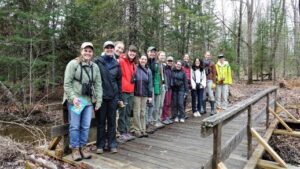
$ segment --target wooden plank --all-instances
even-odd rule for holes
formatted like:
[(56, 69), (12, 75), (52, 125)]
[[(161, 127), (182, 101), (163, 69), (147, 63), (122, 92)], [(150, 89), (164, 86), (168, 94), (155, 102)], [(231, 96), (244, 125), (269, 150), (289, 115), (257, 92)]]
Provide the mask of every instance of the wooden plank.
[(62, 136), (58, 136), (58, 137), (53, 138), (48, 147), (49, 150), (54, 150), (57, 146), (61, 140), (62, 138)]
[(247, 125), (247, 159), (249, 159), (252, 153), (252, 138), (251, 133), (252, 121), (251, 123), (252, 119), (251, 117), (252, 111), (252, 106), (251, 104), (248, 108), (248, 112)]
[(284, 111), (288, 116), (290, 118), (295, 121), (300, 121), (300, 120), (296, 119), (293, 115), (280, 104), (277, 102), (276, 101), (276, 105)]
[(286, 130), (276, 129), (275, 131), (274, 129), (274, 134), (287, 135), (300, 138), (300, 132), (294, 131), (291, 132)]
[(221, 145), (222, 129), (222, 123), (218, 123), (218, 125), (216, 125), (213, 129), (213, 153), (212, 168), (214, 169), (218, 169), (218, 165), (221, 161)]
[(245, 110), (248, 106), (258, 101), (264, 97), (269, 93), (274, 92), (277, 90), (277, 87), (272, 87), (270, 88), (260, 92), (249, 98), (243, 101), (237, 103), (231, 107), (231, 108), (224, 111), (223, 112), (207, 118), (203, 120), (202, 127), (200, 128), (204, 129), (207, 128), (211, 128), (222, 122), (222, 123), (231, 117), (240, 112)]
[(277, 163), (271, 161), (263, 160), (258, 160), (257, 166), (260, 168), (267, 169), (287, 169), (287, 167), (282, 167)]
[(272, 157), (275, 161), (279, 163), (280, 166), (288, 168), (287, 167), (286, 163), (281, 159), (281, 158), (270, 146), (255, 130), (255, 129), (252, 128), (251, 131), (252, 134), (259, 142), (266, 150)]
[(270, 107), (269, 110), (278, 120), (288, 131), (292, 132), (293, 130), (277, 115), (279, 114), (276, 114)]

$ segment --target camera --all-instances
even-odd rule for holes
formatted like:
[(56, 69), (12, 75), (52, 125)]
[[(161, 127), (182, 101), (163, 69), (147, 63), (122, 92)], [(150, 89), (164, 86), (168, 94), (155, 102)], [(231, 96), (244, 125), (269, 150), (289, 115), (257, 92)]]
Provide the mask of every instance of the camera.
[(82, 95), (93, 96), (93, 84), (91, 83), (83, 83), (82, 86)]

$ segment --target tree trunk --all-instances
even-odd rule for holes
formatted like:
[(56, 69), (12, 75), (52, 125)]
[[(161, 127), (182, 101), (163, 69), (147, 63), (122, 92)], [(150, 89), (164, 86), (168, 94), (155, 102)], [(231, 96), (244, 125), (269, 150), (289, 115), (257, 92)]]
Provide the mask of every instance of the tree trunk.
[(137, 1), (135, 0), (129, 0), (129, 44), (133, 45), (137, 45), (137, 31), (138, 33), (137, 26)]
[(247, 0), (247, 43), (248, 67), (248, 79), (247, 83), (250, 84), (254, 83), (253, 82), (253, 79), (252, 74), (253, 76), (252, 57), (252, 32), (253, 14), (253, 0)]
[(242, 19), (242, 14), (243, 0), (240, 0), (239, 15), (238, 33), (237, 36), (237, 76), (239, 82), (240, 80), (240, 55), (241, 39), (241, 35)]

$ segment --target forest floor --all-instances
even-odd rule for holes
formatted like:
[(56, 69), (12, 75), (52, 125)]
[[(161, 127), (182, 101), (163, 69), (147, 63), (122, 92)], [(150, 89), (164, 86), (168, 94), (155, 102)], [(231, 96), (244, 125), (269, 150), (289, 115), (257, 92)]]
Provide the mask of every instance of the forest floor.
[[(24, 164), (27, 159), (35, 159), (35, 161), (45, 161), (49, 165), (56, 166), (56, 168), (68, 168), (72, 169), (76, 167), (74, 167), (56, 160), (44, 155), (43, 152), (34, 149), (37, 143), (19, 141), (18, 139), (11, 136), (1, 136), (1, 129), (4, 121), (7, 121), (7, 115), (11, 117), (12, 112), (6, 112), (0, 111), (0, 168), (24, 168)], [(273, 135), (269, 142), (284, 160), (289, 163), (296, 165), (300, 165), (300, 139), (293, 137), (288, 137)], [(230, 105), (247, 98), (257, 92), (265, 89), (271, 86), (273, 86), (273, 82), (255, 82), (254, 84), (248, 85), (244, 83), (233, 84), (230, 88)], [(293, 80), (279, 81), (276, 85), (281, 87), (278, 91), (277, 95), (280, 99), (282, 103), (287, 104), (300, 104), (300, 79), (291, 79)], [(47, 123), (48, 126), (52, 124), (57, 117), (56, 117), (55, 113), (43, 112), (45, 105), (41, 104), (36, 107), (38, 111), (35, 110), (30, 113), (34, 114), (34, 118), (30, 118), (33, 122), (37, 122), (35, 128), (26, 128), (33, 131), (38, 128)], [(28, 117), (24, 121), (24, 116), (16, 118), (14, 114), (11, 118), (23, 119), (15, 122), (19, 123), (20, 121), (28, 123)], [(300, 114), (297, 114), (295, 110), (290, 110), (292, 114), (296, 115), (296, 118), (300, 119)], [(44, 138), (39, 140), (39, 144), (47, 144), (47, 140)], [(39, 136), (39, 130), (36, 132), (31, 132), (35, 136)], [(4, 120), (2, 117), (3, 113), (5, 116)], [(39, 113), (31, 113), (33, 112), (41, 112)], [(56, 101), (60, 103), (60, 100)], [(292, 155), (289, 153), (292, 152)]]

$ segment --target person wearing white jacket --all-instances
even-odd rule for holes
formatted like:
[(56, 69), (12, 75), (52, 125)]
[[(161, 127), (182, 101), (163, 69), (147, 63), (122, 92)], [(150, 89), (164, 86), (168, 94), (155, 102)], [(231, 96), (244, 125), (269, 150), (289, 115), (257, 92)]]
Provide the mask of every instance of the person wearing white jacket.
[(199, 117), (201, 116), (200, 113), (203, 113), (205, 109), (204, 106), (204, 90), (206, 86), (206, 73), (205, 73), (203, 61), (198, 58), (195, 58), (191, 69), (191, 82), (192, 92), (191, 90), (192, 96), (192, 106), (193, 116), (195, 117)]

